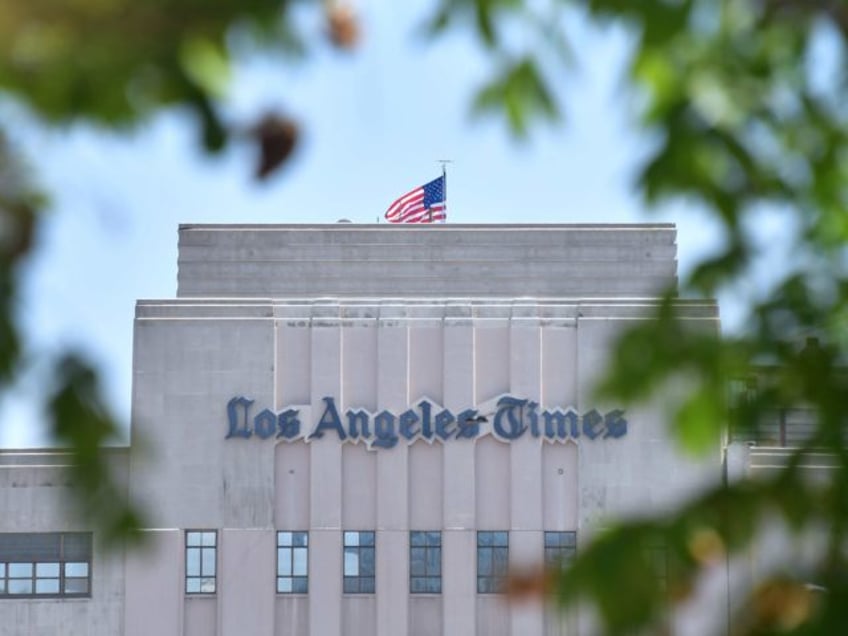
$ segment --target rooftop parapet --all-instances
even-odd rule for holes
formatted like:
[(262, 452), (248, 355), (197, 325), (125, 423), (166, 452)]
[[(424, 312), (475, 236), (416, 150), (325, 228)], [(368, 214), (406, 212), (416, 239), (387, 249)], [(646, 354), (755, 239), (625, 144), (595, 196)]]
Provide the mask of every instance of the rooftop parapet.
[(676, 230), (672, 224), (607, 225), (367, 225), (335, 224), (327, 225), (181, 225), (179, 232), (178, 298), (244, 298), (395, 297), (448, 298), (565, 297), (569, 298), (654, 297), (676, 283)]

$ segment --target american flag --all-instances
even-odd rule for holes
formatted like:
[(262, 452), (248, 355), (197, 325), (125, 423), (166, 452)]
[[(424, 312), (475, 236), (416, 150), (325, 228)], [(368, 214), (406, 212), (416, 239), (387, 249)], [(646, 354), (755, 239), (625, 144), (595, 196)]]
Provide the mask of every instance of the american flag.
[(439, 222), (443, 224), (446, 220), (445, 177), (444, 175), (403, 195), (390, 205), (384, 216), (391, 223), (430, 223)]

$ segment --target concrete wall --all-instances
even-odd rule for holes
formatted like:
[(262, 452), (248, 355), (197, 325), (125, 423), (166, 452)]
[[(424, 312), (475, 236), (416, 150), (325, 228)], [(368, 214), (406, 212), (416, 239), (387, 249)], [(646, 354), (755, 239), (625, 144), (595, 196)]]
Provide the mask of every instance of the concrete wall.
[[(71, 636), (112, 636), (121, 632), (124, 620), (124, 561), (122, 552), (107, 550), (95, 540), (91, 574), (91, 599), (0, 599), (0, 636), (44, 636), (56, 634)], [(91, 527), (80, 516), (75, 508), (67, 454), (53, 451), (0, 451), (0, 532), (67, 532), (90, 531)], [(115, 449), (111, 459), (118, 483), (126, 479), (127, 461), (126, 451)]]
[(576, 297), (646, 296), (676, 285), (675, 232), (673, 225), (437, 225), (416, 227), (385, 225), (298, 225), (227, 226), (185, 225), (180, 228), (178, 297), (252, 297), (335, 296), (498, 297), (543, 296)]
[[(476, 531), (509, 530), (511, 565), (519, 567), (541, 561), (544, 530), (576, 530), (580, 544), (612, 517), (661, 508), (719, 478), (718, 439), (714, 460), (698, 465), (678, 456), (664, 430), (665, 413), (655, 404), (629, 413), (626, 437), (552, 443), (527, 435), (508, 443), (488, 433), (472, 440), (404, 442), (390, 449), (371, 449), (327, 436), (320, 440), (228, 439), (228, 400), (241, 395), (253, 400), (252, 414), (295, 407), (308, 434), (332, 396), (341, 414), (349, 408), (400, 413), (424, 398), (455, 413), (475, 407), (492, 422), (497, 397), (507, 393), (552, 408), (609, 411), (619, 405), (593, 403), (591, 387), (607, 360), (611, 339), (631, 322), (652, 316), (657, 291), (675, 283), (674, 227), (658, 226), (447, 226), (432, 228), (356, 226), (185, 226), (180, 229), (179, 299), (138, 302), (135, 321), (132, 450), (126, 465), (130, 494), (150, 511), (149, 551), (111, 560), (97, 553), (92, 601), (0, 601), (0, 626), (17, 625), (15, 633), (146, 634), (181, 635), (280, 634), (422, 636), (573, 634), (580, 628), (575, 617), (565, 619), (539, 606), (508, 606), (500, 596), (476, 593)], [(0, 460), (0, 505), (16, 514), (0, 517), (0, 531), (66, 529), (60, 469), (18, 465), (4, 473)], [(185, 529), (218, 529), (218, 593), (202, 598), (184, 595)], [(275, 594), (275, 530), (309, 530), (309, 595)], [(376, 595), (342, 594), (342, 531), (376, 530)], [(442, 595), (409, 595), (409, 530), (442, 530)], [(718, 327), (715, 304), (680, 301), (680, 314), (710, 330)], [(698, 634), (698, 615), (681, 622), (684, 631)]]
[[(592, 403), (591, 384), (605, 362), (611, 338), (630, 320), (650, 315), (652, 302), (448, 301), (374, 303), (366, 300), (194, 301), (140, 302), (137, 311), (135, 430), (154, 447), (148, 457), (134, 455), (133, 493), (155, 504), (160, 520), (174, 528), (224, 528), (221, 563), (232, 563), (238, 584), (222, 580), (218, 603), (219, 630), (229, 625), (227, 609), (253, 604), (254, 633), (370, 634), (524, 634), (567, 633), (567, 623), (538, 607), (507, 606), (500, 597), (476, 594), (476, 530), (510, 530), (510, 560), (517, 568), (541, 561), (544, 530), (575, 530), (580, 541), (613, 516), (662, 507), (719, 477), (718, 460), (700, 466), (678, 456), (664, 431), (664, 412), (650, 407), (628, 414), (629, 428), (625, 438), (552, 444), (527, 436), (507, 444), (491, 436), (445, 443), (420, 441), (379, 450), (326, 437), (320, 440), (226, 439), (226, 403), (239, 394), (255, 400), (253, 414), (266, 407), (276, 411), (295, 405), (307, 430), (324, 409), (323, 397), (334, 396), (340, 412), (348, 408), (404, 410), (424, 396), (454, 411), (479, 404), (491, 419), (493, 399), (504, 393), (530, 398), (545, 406), (608, 410), (616, 406)], [(274, 594), (273, 530), (310, 530), (310, 595), (290, 598)], [(342, 530), (377, 530), (377, 595), (342, 595)], [(408, 594), (408, 531), (443, 530), (443, 593), (437, 597)], [(714, 306), (681, 302), (682, 313), (713, 326)], [(237, 532), (249, 533), (236, 545)]]

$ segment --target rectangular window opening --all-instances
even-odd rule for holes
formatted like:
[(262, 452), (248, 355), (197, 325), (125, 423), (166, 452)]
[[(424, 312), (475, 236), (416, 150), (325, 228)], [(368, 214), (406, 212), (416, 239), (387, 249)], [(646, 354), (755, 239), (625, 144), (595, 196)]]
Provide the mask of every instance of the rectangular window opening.
[(567, 567), (571, 565), (576, 555), (576, 531), (546, 531), (544, 534), (544, 558), (546, 567), (553, 569)]
[(347, 594), (375, 594), (375, 531), (345, 531), (343, 535), (343, 592)]
[(276, 590), (278, 594), (308, 594), (308, 532), (302, 531), (278, 531), (277, 536), (277, 563)]
[(93, 551), (93, 535), (89, 532), (73, 532), (69, 533), (0, 533), (0, 599), (52, 597), (91, 597), (91, 566)]
[(185, 534), (185, 594), (215, 594), (217, 586), (217, 530), (188, 530)]
[(503, 592), (508, 570), (509, 533), (505, 531), (478, 531), (477, 536), (477, 593), (482, 594), (494, 594)]
[(410, 531), (410, 593), (417, 594), (441, 594), (442, 542), (441, 531)]

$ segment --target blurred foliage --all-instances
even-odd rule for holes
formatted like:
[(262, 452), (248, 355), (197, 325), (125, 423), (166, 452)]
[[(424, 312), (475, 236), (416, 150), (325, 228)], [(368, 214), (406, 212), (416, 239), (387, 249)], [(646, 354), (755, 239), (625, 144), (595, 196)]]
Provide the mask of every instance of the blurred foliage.
[(140, 540), (141, 536), (134, 531), (143, 526), (142, 515), (129, 501), (126, 485), (116, 473), (105, 445), (114, 439), (117, 432), (115, 422), (103, 405), (96, 372), (85, 362), (75, 355), (67, 354), (56, 364), (55, 388), (47, 404), (56, 441), (70, 451), (75, 460), (71, 468), (71, 476), (79, 501), (78, 513), (99, 529), (99, 538), (107, 546), (121, 543), (128, 538)]
[[(100, 537), (109, 545), (137, 535), (131, 532), (139, 526), (139, 512), (128, 502), (127, 493), (109, 461), (109, 451), (103, 447), (117, 438), (119, 427), (104, 405), (95, 373), (78, 358), (69, 353), (53, 365), (51, 383), (54, 392), (47, 403), (47, 412), (55, 442), (70, 451), (72, 459), (70, 475), (78, 502), (77, 511), (86, 522), (93, 523), (102, 531)], [(9, 390), (18, 375), (23, 372), (25, 352), (17, 319), (16, 304), (19, 267), (32, 247), (40, 220), (39, 213), (47, 200), (33, 183), (28, 170), (6, 139), (0, 133), (0, 390)]]
[(215, 101), (225, 93), (230, 57), (227, 37), (236, 29), (261, 42), (283, 48), (294, 40), (284, 19), (287, 3), (283, 0), (147, 0), (139, 3), (128, 0), (1, 0), (0, 5), (0, 88), (16, 97), (48, 122), (61, 123), (85, 120), (111, 126), (128, 126), (166, 106), (180, 106), (189, 109), (200, 127), (202, 143), (208, 151), (221, 150), (229, 134)]
[[(826, 549), (808, 570), (781, 574), (754, 587), (732, 627), (735, 634), (836, 634), (848, 623), (847, 539), (848, 507), (848, 454), (845, 450), (848, 334), (848, 126), (846, 60), (848, 3), (835, 0), (439, 0), (427, 22), (432, 39), (450, 28), (474, 32), (495, 69), (473, 104), (476, 112), (501, 114), (512, 133), (524, 136), (539, 119), (555, 119), (561, 110), (559, 85), (571, 59), (566, 25), (576, 18), (624, 27), (631, 38), (627, 79), (635, 94), (639, 125), (653, 142), (637, 180), (648, 206), (679, 197), (710, 213), (724, 230), (724, 249), (698, 265), (680, 288), (685, 295), (712, 296), (749, 278), (763, 251), (751, 224), (764, 209), (778, 210), (790, 218), (791, 262), (780, 263), (764, 299), (750, 298), (746, 328), (733, 336), (695, 330), (674, 313), (675, 289), (659, 306), (656, 320), (637, 326), (619, 339), (608, 377), (599, 390), (604, 399), (634, 402), (690, 387), (674, 407), (672, 434), (691, 452), (714, 452), (732, 406), (735, 436), (753, 435), (774, 410), (803, 405), (817, 412), (817, 427), (783, 469), (762, 480), (727, 480), (672, 512), (611, 527), (583, 550), (572, 567), (557, 574), (554, 593), (567, 606), (589, 602), (597, 611), (600, 629), (609, 634), (664, 633), (669, 609), (691, 597), (703, 572), (729, 556), (745, 554), (765, 521), (779, 514), (795, 532), (818, 526), (826, 530)], [(0, 89), (52, 124), (87, 120), (109, 126), (132, 125), (164, 107), (184, 107), (195, 116), (203, 146), (211, 152), (223, 148), (235, 130), (218, 112), (236, 39), (260, 48), (287, 51), (303, 48), (282, 0), (146, 0), (0, 0)], [(103, 409), (92, 373), (77, 359), (57, 361), (57, 387), (51, 405), (56, 432), (78, 456), (87, 505), (99, 509), (115, 495), (93, 449), (109, 437), (113, 425)], [(13, 316), (17, 263), (28, 252), (41, 200), (22, 173), (15, 153), (0, 145), (0, 203), (3, 213), (0, 294), (0, 381), (7, 387), (17, 368), (21, 340)], [(284, 116), (264, 113), (250, 129), (260, 148), (259, 174), (265, 176), (284, 163), (297, 140), (297, 127)], [(343, 3), (326, 1), (327, 37), (331, 45), (348, 50), (362, 37), (354, 13)], [(803, 477), (804, 453), (824, 448), (835, 460), (826, 478), (811, 482)], [(132, 525), (132, 511), (106, 516), (106, 525), (117, 530)], [(744, 399), (728, 403), (731, 379), (746, 380)], [(550, 589), (546, 581), (523, 580), (523, 591)], [(663, 549), (665, 578), (649, 554)], [(804, 582), (813, 582), (827, 590), (814, 596)]]
[[(283, 55), (303, 53), (304, 44), (291, 27), (286, 0), (144, 0), (0, 0), (0, 96), (20, 103), (47, 125), (67, 125), (84, 122), (122, 131), (166, 108), (184, 108), (197, 124), (199, 142), (207, 152), (218, 152), (236, 137), (255, 144), (257, 155), (256, 178), (266, 179), (286, 164), (297, 144), (299, 128), (288, 116), (272, 112), (257, 113), (255, 122), (226, 122), (221, 115), (220, 101), (226, 94), (232, 60), (244, 51), (275, 51)], [(127, 499), (126, 488), (103, 446), (118, 440), (119, 427), (104, 402), (95, 373), (81, 357), (69, 351), (59, 354), (50, 366), (51, 395), (45, 405), (54, 441), (71, 452), (73, 481), (80, 515), (100, 529), (100, 537), (108, 542), (138, 536), (131, 532), (142, 524), (142, 514)], [(20, 265), (30, 253), (47, 201), (23, 157), (28, 150), (12, 146), (0, 121), (0, 391), (8, 391), (26, 367), (16, 297)], [(336, 2), (312, 3), (325, 16), (328, 43), (340, 49), (354, 48), (359, 36), (357, 16), (347, 5)]]
[[(638, 174), (638, 186), (648, 207), (678, 197), (712, 214), (725, 236), (723, 250), (700, 263), (680, 287), (685, 295), (713, 296), (753, 277), (755, 263), (770, 255), (757, 241), (756, 215), (772, 209), (784, 215), (792, 260), (773, 265), (774, 287), (747, 299), (747, 319), (741, 332), (731, 335), (695, 330), (673, 311), (678, 290), (669, 290), (654, 320), (636, 326), (620, 336), (598, 397), (621, 403), (673, 397), (671, 431), (683, 448), (695, 453), (717, 453), (719, 435), (755, 440), (760, 427), (779, 410), (802, 406), (816, 413), (815, 429), (783, 468), (768, 478), (727, 480), (673, 512), (612, 526), (583, 550), (573, 567), (559, 573), (553, 590), (566, 609), (584, 602), (595, 607), (604, 634), (665, 633), (670, 609), (690, 599), (703, 572), (730, 557), (744, 557), (769, 519), (782, 518), (794, 532), (823, 528), (827, 545), (812, 565), (757, 582), (729, 630), (734, 634), (836, 634), (848, 626), (848, 453), (845, 448), (848, 421), (848, 145), (847, 83), (848, 3), (828, 0), (587, 0), (538, 2), (443, 0), (431, 22), (432, 29), (475, 28), (482, 45), (500, 65), (499, 78), (481, 91), (480, 102), (502, 114), (512, 131), (523, 134), (533, 118), (558, 111), (563, 105), (539, 97), (559, 94), (544, 80), (565, 69), (550, 66), (551, 23), (567, 48), (566, 23), (577, 16), (625, 28), (631, 40), (627, 78), (639, 112), (637, 123), (654, 143)], [(805, 456), (813, 451), (830, 453), (834, 465), (813, 482), (804, 475)], [(522, 52), (506, 36), (511, 28), (532, 29), (543, 23)], [(648, 556), (651, 546), (663, 546), (667, 559), (665, 581)], [(510, 61), (517, 58), (534, 81), (516, 86)], [(730, 394), (734, 379), (747, 386), (741, 395)], [(517, 99), (501, 86), (524, 93)], [(725, 429), (730, 412), (732, 430)]]

